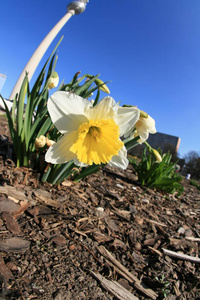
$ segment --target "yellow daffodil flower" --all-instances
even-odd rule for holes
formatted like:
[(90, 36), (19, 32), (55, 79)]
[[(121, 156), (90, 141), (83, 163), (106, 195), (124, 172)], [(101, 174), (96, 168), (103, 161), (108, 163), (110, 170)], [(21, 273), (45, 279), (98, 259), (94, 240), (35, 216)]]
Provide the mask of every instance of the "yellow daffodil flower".
[(102, 99), (97, 105), (93, 107), (93, 102), (76, 95), (77, 94), (62, 91), (58, 91), (49, 98), (47, 105), (49, 113), (53, 122), (57, 128), (63, 135), (58, 141), (49, 148), (46, 154), (45, 159), (47, 162), (55, 164), (61, 164), (71, 160), (73, 160), (76, 165), (81, 166), (96, 164), (108, 164), (114, 167), (118, 167), (124, 169), (128, 166), (127, 152), (123, 142), (120, 138), (122, 136), (139, 120), (140, 113), (139, 109), (132, 107), (120, 107), (114, 100), (114, 99), (108, 96)]

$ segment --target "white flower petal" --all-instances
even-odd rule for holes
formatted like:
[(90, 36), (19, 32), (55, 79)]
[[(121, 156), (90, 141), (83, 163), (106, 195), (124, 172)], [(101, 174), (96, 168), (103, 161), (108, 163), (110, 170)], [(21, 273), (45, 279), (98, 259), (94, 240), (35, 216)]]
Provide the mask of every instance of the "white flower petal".
[(86, 110), (85, 111), (86, 115), (88, 118), (89, 119), (97, 120), (108, 119), (112, 118), (113, 120), (114, 115), (116, 112), (118, 108), (118, 106), (112, 97), (108, 96), (100, 100), (94, 107), (90, 107)]
[(139, 128), (136, 129), (139, 131), (146, 131), (144, 130), (149, 131), (147, 132), (154, 134), (152, 133), (156, 133), (155, 122), (155, 121), (152, 117), (148, 115), (148, 117), (146, 118), (140, 118), (140, 122), (138, 123), (140, 123)]
[(46, 153), (45, 158), (46, 161), (53, 164), (61, 164), (76, 158), (76, 155), (70, 151), (69, 150), (77, 138), (78, 136), (78, 132), (76, 131), (72, 131), (74, 132), (66, 133), (65, 133), (63, 137), (61, 137), (59, 141), (55, 143), (50, 147)]
[(88, 165), (81, 162), (76, 158), (73, 159), (75, 165), (79, 166), (80, 167), (84, 167), (88, 166)]
[(84, 123), (88, 121), (86, 116), (85, 115), (85, 108), (89, 106), (89, 107), (93, 105), (87, 100), (73, 93), (66, 92), (62, 91), (58, 91), (53, 94), (48, 100), (47, 106), (53, 123), (54, 123), (57, 129), (62, 133), (64, 133), (68, 131), (73, 131), (78, 129), (80, 125), (80, 124)]
[(156, 129), (155, 125), (155, 121), (152, 117), (148, 116), (149, 122), (149, 133), (154, 134), (157, 132)]
[(120, 131), (120, 136), (124, 135), (128, 136), (127, 133), (128, 132), (132, 132), (135, 124), (139, 119), (140, 115), (140, 111), (138, 108), (134, 107), (118, 107), (117, 114), (115, 117), (115, 122), (119, 125)]
[(137, 142), (140, 144), (144, 143), (149, 137), (149, 132), (142, 132), (139, 134), (140, 138)]
[(113, 156), (110, 162), (109, 163), (110, 166), (112, 167), (116, 167), (124, 170), (125, 169), (126, 169), (129, 163), (128, 159), (127, 158), (127, 151), (124, 145), (123, 148), (119, 150), (119, 151), (118, 155)]

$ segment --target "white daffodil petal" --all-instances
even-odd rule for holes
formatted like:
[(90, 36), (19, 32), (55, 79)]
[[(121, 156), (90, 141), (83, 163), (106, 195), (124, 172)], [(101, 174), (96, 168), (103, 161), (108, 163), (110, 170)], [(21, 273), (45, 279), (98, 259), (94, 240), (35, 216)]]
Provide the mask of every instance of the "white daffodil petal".
[(79, 166), (80, 167), (84, 167), (88, 166), (88, 165), (81, 162), (76, 158), (73, 159), (75, 165)]
[(53, 164), (61, 164), (76, 158), (76, 154), (72, 153), (74, 152), (69, 151), (70, 148), (78, 137), (78, 132), (76, 131), (72, 131), (74, 132), (66, 133), (65, 133), (63, 137), (61, 137), (59, 141), (55, 143), (50, 147), (46, 153), (45, 158), (46, 161)]
[(128, 132), (130, 132), (133, 130), (134, 126), (139, 119), (140, 115), (140, 111), (138, 108), (134, 107), (118, 107), (117, 114), (115, 117), (115, 120), (116, 122), (119, 126), (120, 130), (120, 136), (124, 135)]
[(149, 129), (149, 133), (154, 134), (157, 132), (155, 125), (155, 120), (149, 116), (152, 120), (151, 123), (151, 127)]
[(112, 167), (116, 167), (124, 170), (125, 169), (126, 169), (129, 163), (128, 159), (127, 158), (127, 151), (124, 145), (122, 148), (122, 149), (119, 150), (118, 155), (113, 156), (110, 162), (109, 163), (110, 166)]
[(140, 138), (140, 139), (136, 141), (140, 144), (141, 144), (145, 142), (149, 137), (149, 133), (147, 132), (139, 134)]
[(148, 114), (147, 122), (150, 129), (151, 130), (153, 131), (156, 130), (155, 127), (155, 120), (149, 115)]
[(112, 118), (113, 119), (115, 113), (116, 113), (118, 106), (112, 97), (108, 96), (100, 100), (97, 105), (91, 108), (87, 109), (87, 111), (85, 111), (86, 115), (89, 118), (87, 119), (99, 120), (104, 119), (108, 119)]
[(146, 131), (144, 130), (149, 131), (147, 132), (154, 134), (152, 133), (156, 133), (155, 122), (155, 121), (151, 116), (150, 118), (149, 114), (147, 118), (140, 118), (140, 120), (138, 128), (140, 128), (140, 131)]
[(53, 94), (48, 100), (47, 106), (53, 123), (54, 123), (57, 129), (62, 133), (64, 133), (68, 131), (73, 131), (78, 129), (80, 125), (81, 124), (88, 121), (87, 116), (86, 118), (85, 111), (86, 107), (91, 106), (92, 106), (90, 102), (87, 100), (73, 93), (66, 92), (62, 91), (58, 91)]
[(156, 133), (155, 123), (154, 119), (149, 116), (147, 117), (149, 118), (140, 118), (138, 122), (137, 122), (135, 126), (137, 133), (141, 138), (139, 141), (139, 143), (141, 143), (148, 139), (149, 135), (149, 133), (153, 134)]

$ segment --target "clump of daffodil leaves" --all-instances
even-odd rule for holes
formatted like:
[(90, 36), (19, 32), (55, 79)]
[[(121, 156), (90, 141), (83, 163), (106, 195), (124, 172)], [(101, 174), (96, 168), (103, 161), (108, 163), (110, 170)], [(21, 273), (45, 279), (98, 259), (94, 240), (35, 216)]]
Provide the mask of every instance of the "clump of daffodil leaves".
[[(100, 75), (95, 76), (88, 74), (79, 77), (80, 71), (75, 74), (70, 83), (66, 84), (61, 84), (53, 94), (49, 96), (49, 90), (53, 88), (57, 87), (59, 79), (58, 73), (54, 71), (57, 58), (53, 53), (42, 70), (31, 92), (29, 90), (29, 83), (26, 75), (19, 94), (15, 97), (11, 113), (8, 109), (4, 101), (18, 166), (26, 166), (40, 169), (42, 182), (48, 181), (53, 184), (58, 184), (71, 175), (76, 182), (100, 169), (99, 168), (108, 164), (112, 167), (117, 167), (122, 169), (126, 169), (128, 165), (127, 151), (138, 144), (146, 141), (150, 133), (156, 133), (155, 121), (146, 113), (134, 106), (121, 106), (109, 95), (110, 91), (105, 82), (98, 78)], [(100, 100), (100, 91), (109, 94)], [(45, 72), (48, 61), (50, 64), (45, 80)], [(96, 93), (95, 99), (91, 99), (94, 95)], [(41, 159), (45, 162), (41, 165)]]

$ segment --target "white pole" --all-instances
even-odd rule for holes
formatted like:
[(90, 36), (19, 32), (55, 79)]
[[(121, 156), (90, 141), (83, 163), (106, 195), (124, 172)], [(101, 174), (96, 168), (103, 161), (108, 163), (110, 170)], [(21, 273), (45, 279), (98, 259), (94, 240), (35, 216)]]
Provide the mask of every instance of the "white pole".
[(29, 81), (30, 81), (37, 67), (43, 56), (54, 39), (59, 32), (67, 22), (74, 14), (78, 14), (82, 13), (85, 9), (87, 1), (83, 0), (78, 0), (80, 1), (74, 1), (69, 4), (67, 8), (68, 8), (68, 12), (66, 14), (53, 28), (44, 39), (35, 51), (23, 70), (21, 74), (18, 79), (17, 83), (15, 85), (9, 98), (11, 100), (13, 100), (15, 96), (19, 91), (21, 86), (26, 72), (28, 73), (28, 77)]

